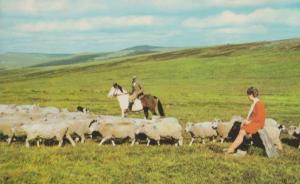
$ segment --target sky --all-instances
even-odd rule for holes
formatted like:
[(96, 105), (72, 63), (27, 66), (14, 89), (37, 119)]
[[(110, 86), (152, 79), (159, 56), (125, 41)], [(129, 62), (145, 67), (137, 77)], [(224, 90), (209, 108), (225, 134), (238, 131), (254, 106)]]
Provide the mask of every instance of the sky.
[(197, 47), (233, 43), (237, 43), (294, 38), (300, 38), (300, 0), (0, 0), (0, 53), (11, 52), (57, 53), (99, 52), (114, 51), (138, 45), (152, 45), (168, 47)]

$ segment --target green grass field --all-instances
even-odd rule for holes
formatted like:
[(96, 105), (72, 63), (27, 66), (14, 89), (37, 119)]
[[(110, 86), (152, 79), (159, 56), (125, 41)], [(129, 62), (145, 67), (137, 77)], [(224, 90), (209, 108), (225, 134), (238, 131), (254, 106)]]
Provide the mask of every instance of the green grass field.
[[(102, 60), (71, 65), (27, 68), (11, 70), (0, 70), (0, 103), (29, 104), (37, 103), (43, 106), (54, 106), (74, 110), (79, 105), (89, 107), (93, 113), (101, 114), (120, 115), (120, 110), (116, 99), (107, 99), (107, 94), (113, 83), (117, 82), (128, 90), (130, 86), (131, 77), (136, 75), (145, 87), (146, 92), (158, 96), (163, 103), (167, 116), (173, 116), (178, 118), (184, 127), (187, 121), (204, 121), (219, 118), (227, 120), (233, 115), (240, 115), (245, 116), (250, 105), (245, 94), (247, 87), (254, 85), (260, 90), (261, 98), (266, 104), (267, 110), (267, 116), (278, 120), (282, 125), (300, 124), (300, 40), (286, 40), (282, 41), (220, 46), (205, 48), (182, 49), (174, 51), (134, 56), (129, 56), (103, 61)], [(137, 145), (133, 147), (125, 144), (114, 147), (107, 145), (100, 147), (90, 139), (85, 145), (78, 144), (74, 149), (67, 143), (64, 148), (48, 147), (26, 149), (22, 142), (14, 143), (9, 147), (5, 142), (0, 142), (0, 183), (154, 183), (300, 183), (300, 150), (296, 149), (294, 138), (283, 136), (284, 148), (279, 159), (269, 159), (264, 156), (262, 150), (251, 147), (249, 155), (243, 158), (236, 158), (225, 156), (218, 152), (228, 144), (212, 143), (203, 146), (197, 143), (191, 147), (185, 146), (178, 148), (169, 145), (155, 146)], [(189, 136), (184, 132), (185, 139), (184, 143), (189, 142)], [(130, 115), (134, 117), (144, 117), (141, 113)]]

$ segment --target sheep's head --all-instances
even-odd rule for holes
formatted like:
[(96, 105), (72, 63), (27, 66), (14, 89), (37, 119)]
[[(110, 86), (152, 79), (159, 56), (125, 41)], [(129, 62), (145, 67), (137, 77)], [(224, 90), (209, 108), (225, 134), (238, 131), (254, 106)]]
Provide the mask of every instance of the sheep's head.
[(281, 132), (287, 132), (287, 127), (286, 129), (285, 125), (279, 125), (278, 128)]
[(60, 110), (62, 111), (60, 112), (65, 113), (69, 113), (69, 112), (68, 108), (64, 108)]
[(187, 122), (185, 130), (186, 132), (190, 132), (192, 128), (194, 125), (195, 124), (191, 122)]
[[(292, 136), (292, 135), (297, 134), (297, 127), (295, 126), (289, 126), (289, 128), (287, 130), (288, 134)], [(299, 129), (298, 132), (299, 134)]]
[(221, 124), (223, 122), (223, 120), (216, 118), (215, 118), (212, 123), (212, 127), (213, 129), (217, 129), (217, 128), (220, 122)]

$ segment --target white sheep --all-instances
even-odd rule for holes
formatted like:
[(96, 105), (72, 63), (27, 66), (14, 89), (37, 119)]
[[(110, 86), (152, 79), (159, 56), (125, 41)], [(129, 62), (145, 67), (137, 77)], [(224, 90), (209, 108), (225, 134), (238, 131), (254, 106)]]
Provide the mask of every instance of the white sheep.
[(155, 140), (159, 146), (160, 144), (160, 140), (163, 139), (174, 139), (178, 141), (175, 145), (175, 146), (180, 145), (180, 147), (183, 143), (182, 131), (182, 127), (181, 126), (176, 118), (168, 117), (170, 118), (163, 118), (159, 119), (154, 122), (150, 122), (142, 123), (141, 124), (137, 129), (136, 134), (142, 133), (146, 135), (147, 137), (147, 146), (149, 146), (151, 139)]
[[(75, 146), (75, 144), (73, 140), (69, 134), (68, 133), (68, 125), (65, 123), (51, 122), (47, 122), (49, 123), (38, 123), (26, 124), (21, 127), (25, 132), (27, 136), (26, 141), (26, 147), (28, 147), (30, 146), (29, 141), (39, 138), (44, 139), (49, 139), (56, 138), (59, 142), (58, 146), (61, 147), (63, 142), (63, 139), (66, 135), (66, 137), (70, 142), (73, 145), (71, 146)], [(39, 146), (39, 141), (37, 141), (37, 146)]]
[[(59, 121), (61, 120), (68, 125), (68, 131), (69, 135), (73, 136), (79, 136), (81, 140), (81, 143), (84, 143), (86, 134), (89, 134), (89, 125), (92, 120), (96, 119), (96, 116), (90, 113), (87, 113), (85, 114), (81, 112), (71, 112), (65, 111), (55, 114), (47, 114), (46, 117), (47, 121)], [(78, 140), (80, 139), (76, 138), (76, 142)]]
[(23, 125), (23, 124), (7, 122), (2, 122), (4, 123), (0, 123), (0, 133), (2, 133), (4, 135), (8, 136), (7, 142), (9, 143), (7, 144), (10, 144), (15, 136), (22, 136), (21, 126)]
[(233, 122), (218, 122), (217, 128), (216, 130), (218, 134), (218, 135), (220, 138), (222, 144), (226, 138), (228, 138), (229, 133), (233, 125)]
[(16, 112), (16, 105), (12, 104), (13, 105), (4, 104), (0, 104), (0, 116), (1, 114), (3, 115), (8, 114), (12, 114)]
[(7, 141), (9, 145), (12, 142), (13, 138), (19, 136), (23, 136), (25, 135), (21, 128), (22, 125), (28, 122), (33, 121), (28, 117), (21, 116), (17, 114), (15, 116), (11, 115), (1, 116), (0, 119), (0, 133), (2, 133), (4, 135), (8, 136), (8, 137)]
[(47, 114), (58, 114), (60, 111), (58, 108), (49, 106), (50, 107), (41, 107), (37, 108), (37, 111), (41, 113), (42, 114), (46, 115)]
[(30, 113), (38, 110), (39, 108), (39, 106), (35, 104), (31, 105), (26, 104), (22, 105), (18, 105), (15, 107), (17, 112)]
[(68, 120), (70, 120), (68, 124), (68, 132), (70, 135), (74, 135), (74, 134), (79, 136), (81, 140), (81, 143), (84, 143), (85, 139), (85, 135), (90, 133), (89, 126), (91, 122), (95, 119), (95, 116), (91, 115), (87, 115), (83, 116), (70, 119)]
[(216, 124), (212, 122), (207, 122), (199, 123), (193, 124), (195, 123), (188, 122), (186, 127), (185, 129), (188, 134), (189, 132), (192, 137), (191, 141), (189, 144), (189, 146), (191, 146), (195, 139), (198, 138), (202, 139), (202, 143), (205, 144), (205, 138), (212, 138), (214, 142), (214, 137), (217, 137)]
[[(221, 141), (221, 143), (223, 143), (225, 139), (229, 138), (229, 133), (233, 131), (234, 130), (232, 130), (235, 123), (239, 123), (241, 124), (244, 120), (241, 116), (237, 115), (233, 115), (235, 116), (232, 116), (231, 120), (227, 122), (223, 122), (222, 120), (215, 120), (215, 122), (217, 125), (217, 126), (216, 130)], [(237, 131), (236, 133), (238, 133)]]
[(106, 141), (110, 139), (114, 147), (115, 145), (114, 139), (118, 138), (119, 139), (124, 139), (128, 137), (132, 140), (131, 145), (134, 145), (135, 141), (135, 134), (137, 126), (130, 122), (124, 122), (126, 121), (115, 123), (109, 123), (104, 121), (100, 122), (97, 120), (95, 120), (91, 122), (89, 126), (90, 132), (91, 133), (95, 132), (99, 132), (102, 136), (103, 137), (99, 145), (101, 145)]

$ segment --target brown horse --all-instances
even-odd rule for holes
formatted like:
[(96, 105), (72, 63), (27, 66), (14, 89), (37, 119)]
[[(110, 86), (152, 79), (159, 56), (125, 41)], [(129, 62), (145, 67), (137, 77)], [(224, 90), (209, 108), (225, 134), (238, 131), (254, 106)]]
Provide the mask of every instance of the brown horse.
[(150, 110), (152, 114), (153, 115), (157, 115), (156, 110), (156, 106), (161, 117), (165, 116), (164, 110), (161, 102), (156, 96), (148, 95), (150, 94), (145, 94), (138, 98), (140, 99), (142, 104), (145, 117), (148, 119), (149, 114), (148, 111)]

